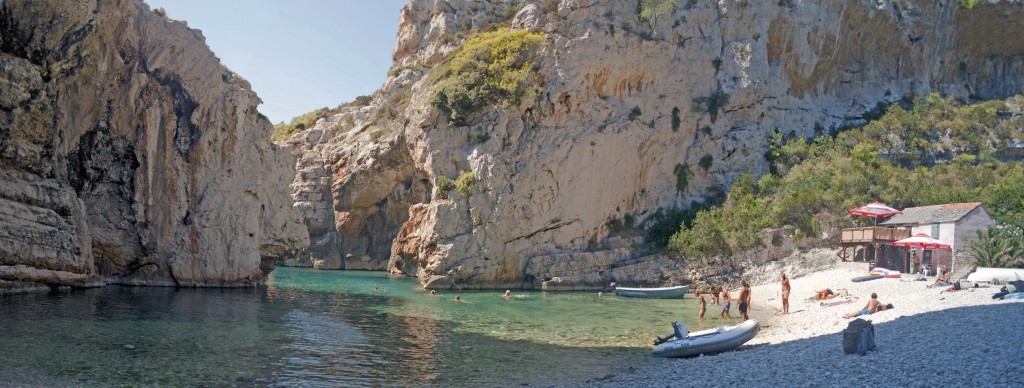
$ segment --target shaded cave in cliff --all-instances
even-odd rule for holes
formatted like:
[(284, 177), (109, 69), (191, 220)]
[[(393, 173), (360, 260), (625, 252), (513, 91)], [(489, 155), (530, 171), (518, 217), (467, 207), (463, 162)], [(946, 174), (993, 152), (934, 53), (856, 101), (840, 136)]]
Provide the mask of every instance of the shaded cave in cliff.
[(96, 268), (101, 275), (126, 275), (134, 269), (134, 262), (144, 255), (141, 240), (136, 227), (134, 204), (135, 171), (140, 165), (136, 158), (133, 142), (124, 137), (114, 135), (106, 123), (101, 123), (80, 137), (77, 149), (68, 155), (67, 168), (69, 182), (85, 205), (91, 233), (92, 247)]

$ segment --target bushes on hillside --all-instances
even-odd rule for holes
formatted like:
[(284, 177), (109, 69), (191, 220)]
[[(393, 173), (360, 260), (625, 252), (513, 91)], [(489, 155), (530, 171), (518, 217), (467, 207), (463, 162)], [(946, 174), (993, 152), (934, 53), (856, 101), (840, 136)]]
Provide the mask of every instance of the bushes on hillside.
[(1024, 267), (1024, 228), (1013, 225), (997, 224), (986, 229), (977, 231), (977, 239), (968, 246), (968, 250), (976, 260), (979, 267), (993, 267), (997, 268)]
[(515, 31), (499, 30), (480, 34), (469, 39), (434, 69), (429, 82), (440, 84), (431, 100), (432, 104), (443, 112), (454, 125), (464, 125), (484, 107), (493, 104), (507, 105), (519, 103), (539, 86), (540, 80), (533, 63), (537, 49), (544, 40), (543, 35), (520, 30)]
[(286, 139), (294, 134), (312, 127), (319, 119), (328, 117), (338, 113), (341, 109), (351, 106), (368, 106), (373, 98), (369, 96), (358, 96), (353, 101), (341, 104), (333, 109), (325, 107), (294, 117), (289, 123), (281, 122), (274, 125), (274, 130), (271, 135), (271, 141), (280, 141)]
[(687, 256), (714, 256), (761, 246), (760, 234), (764, 229), (788, 226), (799, 237), (817, 238), (824, 231), (871, 221), (848, 217), (846, 210), (878, 199), (898, 208), (946, 203), (981, 201), (997, 221), (1014, 225), (1024, 225), (1024, 165), (1017, 161), (1001, 162), (995, 157), (997, 148), (1022, 139), (1023, 118), (1006, 116), (1007, 105), (999, 100), (964, 107), (934, 94), (917, 100), (909, 111), (898, 105), (891, 105), (881, 118), (865, 126), (810, 140), (797, 137), (788, 140), (778, 130), (773, 134), (771, 151), (766, 155), (773, 172), (756, 180), (746, 174), (735, 181), (723, 205), (699, 212), (691, 225), (681, 224), (680, 231), (670, 238), (669, 248)]

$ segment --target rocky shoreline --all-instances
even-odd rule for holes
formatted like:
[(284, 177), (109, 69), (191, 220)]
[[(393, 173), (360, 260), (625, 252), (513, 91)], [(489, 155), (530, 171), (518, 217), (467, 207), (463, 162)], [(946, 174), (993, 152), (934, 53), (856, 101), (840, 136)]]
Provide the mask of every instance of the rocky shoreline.
[[(854, 283), (849, 279), (865, 274), (866, 263), (840, 263), (836, 267), (792, 280), (789, 315), (781, 314), (780, 287), (778, 282), (753, 287), (751, 317), (762, 324), (761, 333), (738, 350), (717, 355), (683, 359), (663, 359), (651, 356), (647, 364), (585, 382), (585, 386), (713, 386), (746, 384), (763, 385), (780, 383), (803, 386), (934, 386), (954, 384), (972, 386), (1011, 386), (1024, 381), (1024, 368), (1012, 357), (1024, 336), (1019, 326), (1019, 317), (1024, 316), (1024, 303), (990, 299), (999, 287), (979, 288), (950, 293), (941, 288), (927, 288), (935, 279), (929, 276), (926, 281), (914, 281), (909, 277)], [(867, 316), (875, 325), (878, 349), (865, 356), (847, 355), (841, 349), (841, 332), (849, 322), (842, 315), (862, 308), (874, 291), (881, 302), (894, 304), (895, 309)], [(819, 306), (819, 302), (804, 302), (804, 298), (825, 287), (845, 290), (859, 299), (855, 302), (832, 307)], [(697, 373), (693, 371), (717, 371), (713, 373)]]

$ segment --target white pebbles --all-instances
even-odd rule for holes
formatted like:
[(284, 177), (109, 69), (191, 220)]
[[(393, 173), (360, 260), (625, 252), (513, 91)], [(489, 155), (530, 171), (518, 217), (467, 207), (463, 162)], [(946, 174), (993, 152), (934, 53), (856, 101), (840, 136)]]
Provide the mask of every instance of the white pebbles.
[[(1024, 345), (1024, 302), (993, 300), (990, 295), (998, 291), (998, 286), (945, 293), (944, 288), (926, 288), (934, 281), (902, 281), (898, 279), (883, 279), (854, 283), (849, 279), (866, 274), (867, 264), (841, 263), (835, 268), (791, 280), (790, 315), (781, 315), (780, 282), (752, 287), (752, 317), (763, 325), (758, 336), (737, 350), (717, 355), (683, 359), (664, 359), (652, 356), (645, 363), (600, 379), (586, 382), (585, 386), (763, 386), (781, 384), (788, 386), (1021, 386), (1024, 382), (1024, 368), (1021, 356)], [(874, 323), (878, 349), (864, 356), (844, 354), (841, 333), (849, 321), (842, 315), (863, 308), (874, 291), (882, 303), (892, 303), (896, 308), (864, 317)], [(845, 289), (859, 301), (832, 307), (821, 307), (817, 301), (806, 303), (802, 300), (821, 288)], [(723, 321), (723, 325), (735, 324), (739, 320)], [(709, 305), (709, 315), (717, 310)], [(906, 275), (905, 280), (919, 277)]]

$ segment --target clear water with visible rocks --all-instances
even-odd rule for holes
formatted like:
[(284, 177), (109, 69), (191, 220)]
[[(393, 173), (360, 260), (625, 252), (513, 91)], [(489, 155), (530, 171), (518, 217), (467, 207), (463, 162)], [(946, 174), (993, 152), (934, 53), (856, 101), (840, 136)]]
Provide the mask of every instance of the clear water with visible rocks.
[[(428, 386), (533, 385), (578, 383), (650, 361), (651, 339), (671, 331), (669, 322), (682, 319), (694, 330), (704, 327), (696, 321), (696, 305), (692, 295), (683, 300), (630, 299), (599, 292), (562, 292), (512, 291), (512, 298), (504, 299), (501, 291), (444, 291), (433, 297), (413, 279), (391, 277), (384, 273), (315, 270), (280, 267), (273, 272), (266, 286), (250, 289), (186, 289), (112, 286), (53, 294), (37, 294), (0, 297), (0, 385), (14, 384), (99, 386), (182, 385)], [(709, 319), (708, 326), (725, 322)], [(453, 301), (457, 293), (466, 303)]]

